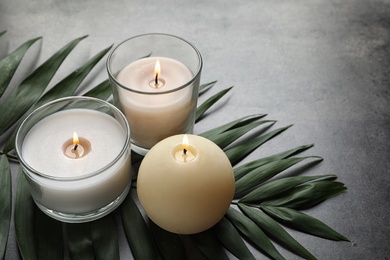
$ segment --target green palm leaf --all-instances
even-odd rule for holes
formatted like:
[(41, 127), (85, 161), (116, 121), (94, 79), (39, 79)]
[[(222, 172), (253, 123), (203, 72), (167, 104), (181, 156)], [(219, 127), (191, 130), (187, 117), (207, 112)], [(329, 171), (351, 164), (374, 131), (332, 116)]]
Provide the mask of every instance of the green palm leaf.
[(304, 183), (321, 179), (324, 180), (324, 179), (329, 180), (333, 180), (337, 178), (335, 175), (326, 175), (324, 176), (311, 176), (293, 177), (289, 177), (276, 180), (267, 183), (254, 190), (243, 197), (239, 202), (248, 204), (259, 204), (264, 200), (273, 197), (282, 193), (294, 187)]
[(206, 231), (196, 234), (191, 235), (191, 237), (198, 249), (209, 259), (218, 259), (222, 260), (224, 259), (228, 260), (228, 257), (225, 252), (222, 246), (216, 238), (214, 234), (209, 230), (206, 230)]
[(226, 215), (227, 217), (242, 235), (252, 243), (259, 249), (265, 253), (265, 254), (273, 259), (285, 259), (276, 249), (269, 239), (259, 227), (250, 219), (233, 208), (229, 208), (229, 209)]
[(116, 225), (112, 215), (108, 215), (100, 219), (86, 223), (68, 224), (66, 225), (68, 238), (68, 246), (71, 259), (119, 259), (119, 246), (117, 238)]
[(234, 168), (234, 172), (236, 181), (244, 176), (253, 170), (268, 163), (279, 160), (284, 159), (302, 152), (312, 147), (313, 147), (312, 143), (311, 145), (306, 145), (302, 146), (283, 152), (269, 156), (264, 158), (258, 159), (242, 165), (238, 167)]
[(287, 207), (297, 209), (306, 209), (314, 206), (324, 201), (325, 200), (343, 192), (347, 189), (346, 188), (343, 183), (330, 181), (319, 181), (321, 182), (310, 183), (301, 185), (294, 188), (287, 194), (283, 197), (269, 200), (266, 200), (263, 204), (268, 206), (283, 207)]
[(119, 246), (117, 238), (116, 225), (112, 215), (108, 215), (100, 219), (86, 223), (77, 223), (67, 224), (66, 227), (68, 239), (68, 246), (71, 259), (119, 259)]
[(157, 259), (158, 253), (152, 237), (148, 228), (136, 204), (129, 194), (122, 204), (121, 207), (121, 212), (122, 220), (126, 236), (131, 249), (133, 255), (135, 259), (140, 259), (144, 260), (151, 259)]
[(108, 98), (112, 93), (111, 85), (110, 84), (109, 80), (105, 80), (95, 87), (83, 95), (84, 96), (92, 97), (104, 100), (107, 100)]
[(214, 86), (217, 82), (216, 80), (208, 83), (202, 84), (199, 86), (199, 95), (202, 95), (203, 94)]
[(175, 260), (182, 260), (187, 258), (186, 252), (182, 241), (179, 235), (166, 231), (155, 224), (150, 220), (150, 225), (155, 241), (160, 252), (164, 259)]
[(290, 235), (276, 222), (271, 218), (259, 210), (257, 209), (251, 208), (245, 205), (239, 203), (238, 205), (241, 210), (253, 221), (263, 230), (271, 237), (291, 251), (302, 257), (306, 259), (317, 259), (308, 251), (298, 242)]
[(56, 99), (68, 96), (73, 95), (76, 90), (80, 85), (85, 78), (100, 60), (105, 56), (112, 46), (102, 50), (98, 53), (88, 61), (82, 66), (77, 69), (70, 74), (43, 95), (32, 107), (32, 110), (46, 103)]
[(8, 31), (3, 31), (1, 32), (0, 33), (0, 37), (7, 32)]
[(239, 259), (245, 259), (247, 260), (252, 259), (254, 260), (255, 258), (246, 245), (234, 226), (224, 217), (213, 227), (215, 233), (218, 239), (227, 250), (228, 250)]
[(2, 260), (5, 254), (8, 237), (9, 227), (10, 229), (10, 223), (12, 204), (12, 198), (11, 173), (9, 163), (7, 158), (5, 155), (1, 155), (0, 158), (0, 197), (1, 201), (0, 208), (0, 257)]
[(214, 140), (216, 138), (221, 134), (226, 131), (229, 130), (246, 125), (263, 117), (267, 115), (264, 114), (261, 114), (257, 115), (247, 116), (220, 126), (207, 131), (200, 134), (199, 135), (204, 137), (210, 140)]
[(232, 165), (234, 165), (241, 161), (243, 159), (249, 154), (261, 145), (275, 136), (279, 134), (289, 128), (291, 126), (287, 126), (287, 127), (280, 128), (245, 142), (240, 145), (238, 145), (227, 150), (225, 152), (230, 161)]
[(283, 207), (278, 207), (268, 206), (262, 205), (261, 207), (267, 214), (281, 222), (286, 225), (300, 231), (313, 235), (327, 239), (338, 241), (349, 241), (348, 239), (337, 232), (319, 220), (301, 212), (291, 209)]
[(263, 124), (272, 122), (272, 123), (276, 122), (272, 120), (263, 120), (261, 121), (256, 121), (246, 125), (244, 125), (240, 127), (228, 130), (220, 134), (214, 139), (212, 141), (216, 144), (222, 149), (226, 148), (229, 145), (240, 137), (246, 134), (251, 130)]
[(95, 259), (92, 241), (91, 228), (91, 223), (73, 223), (66, 225), (67, 235), (67, 241), (69, 252), (70, 258), (73, 259), (93, 260)]
[[(72, 95), (80, 84), (94, 67), (104, 56), (111, 48), (111, 46), (101, 51), (87, 62), (86, 64), (77, 69), (61, 81), (48, 91), (36, 102), (30, 107), (22, 118), (26, 117), (35, 109), (44, 104), (54, 100), (60, 98)], [(15, 145), (15, 141), (17, 129), (15, 129), (4, 147), (3, 151), (7, 153), (14, 149)]]
[(56, 53), (32, 73), (16, 88), (12, 91), (10, 95), (0, 106), (0, 135), (2, 134), (18, 120), (37, 100), (45, 89), (63, 61), (71, 51), (85, 36), (84, 37), (78, 38), (69, 43)]
[(221, 91), (209, 98), (197, 108), (195, 118), (195, 122), (198, 122), (201, 118), (204, 113), (214, 104), (228, 92), (234, 87), (230, 87)]
[(250, 172), (243, 177), (236, 181), (236, 188), (235, 192), (236, 196), (240, 196), (249, 192), (262, 183), (283, 171), (296, 164), (310, 157), (301, 157), (295, 158), (288, 158), (276, 161), (271, 162), (255, 169)]
[(33, 200), (29, 191), (29, 187), (27, 181), (24, 176), (22, 168), (20, 166), (17, 182), (16, 197), (14, 213), (15, 232), (19, 250), (21, 255), (25, 259), (33, 260), (38, 259), (37, 251), (35, 247), (34, 228), (34, 223), (33, 218), (35, 209), (35, 205)]
[(95, 259), (99, 259), (103, 260), (107, 259), (114, 260), (119, 260), (119, 249), (118, 236), (116, 230), (116, 225), (113, 214), (111, 214), (106, 216), (95, 221), (91, 222), (91, 234), (95, 255)]
[(62, 226), (60, 222), (51, 218), (45, 214), (40, 210), (35, 210), (34, 221), (34, 231), (35, 245), (39, 259), (55, 260), (57, 259), (59, 260), (63, 258), (63, 239)]
[[(32, 39), (28, 41), (23, 44), (13, 52), (4, 58), (0, 61), (0, 97), (1, 97), (13, 76), (22, 59), (29, 48), (29, 47), (39, 39), (41, 39), (41, 37), (33, 39)], [(5, 33), (4, 31), (2, 34)]]

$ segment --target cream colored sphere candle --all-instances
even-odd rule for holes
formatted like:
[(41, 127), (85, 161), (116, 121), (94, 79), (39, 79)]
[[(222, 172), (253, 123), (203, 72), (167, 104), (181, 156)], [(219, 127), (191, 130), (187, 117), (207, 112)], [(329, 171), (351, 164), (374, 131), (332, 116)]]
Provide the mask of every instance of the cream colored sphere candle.
[(191, 234), (201, 232), (213, 226), (223, 217), (230, 205), (235, 192), (235, 181), (232, 167), (226, 155), (216, 144), (205, 138), (194, 135), (177, 135), (165, 139), (153, 146), (142, 161), (139, 171), (137, 185), (137, 191), (139, 199), (145, 211), (152, 221), (165, 230), (180, 234)]

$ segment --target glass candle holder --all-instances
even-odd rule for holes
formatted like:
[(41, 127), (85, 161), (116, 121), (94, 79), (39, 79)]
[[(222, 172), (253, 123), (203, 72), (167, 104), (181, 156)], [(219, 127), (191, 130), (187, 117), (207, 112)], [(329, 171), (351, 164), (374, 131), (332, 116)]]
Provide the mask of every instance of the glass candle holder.
[(28, 182), (31, 194), (37, 206), (45, 213), (53, 218), (64, 222), (77, 223), (91, 221), (107, 215), (120, 205), (128, 193), (131, 183), (130, 129), (123, 113), (113, 105), (99, 99), (84, 97), (69, 97), (56, 100), (46, 104), (36, 109), (23, 121), (18, 130), (15, 143), (16, 151), (23, 169), (24, 175)]
[(178, 37), (165, 34), (144, 34), (126, 40), (113, 49), (108, 57), (106, 66), (113, 89), (115, 104), (125, 113), (131, 129), (132, 150), (144, 156), (153, 145), (166, 138), (173, 135), (193, 132), (198, 95), (198, 91), (202, 67), (202, 58), (200, 52), (190, 43)]

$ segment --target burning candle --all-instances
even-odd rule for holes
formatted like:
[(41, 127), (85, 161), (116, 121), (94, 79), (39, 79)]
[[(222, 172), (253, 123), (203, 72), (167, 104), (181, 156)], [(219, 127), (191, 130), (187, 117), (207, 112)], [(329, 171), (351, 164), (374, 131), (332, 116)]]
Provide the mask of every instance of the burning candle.
[(140, 166), (137, 183), (137, 193), (140, 201), (145, 211), (152, 221), (161, 227), (171, 232), (181, 234), (191, 234), (203, 231), (213, 226), (224, 216), (234, 195), (235, 185), (233, 169), (225, 153), (215, 144), (209, 140), (199, 136), (191, 135), (177, 135), (165, 139), (154, 146), (145, 157)]
[[(136, 145), (147, 148), (150, 148), (159, 141), (169, 136), (179, 133), (185, 133), (189, 131), (188, 126), (188, 121), (193, 119), (190, 115), (196, 105), (196, 101), (192, 97), (192, 89), (188, 88), (177, 90), (176, 89), (190, 81), (193, 76), (192, 72), (183, 64), (176, 60), (163, 57), (151, 57), (138, 60), (125, 67), (117, 76), (117, 80), (121, 85), (131, 88), (133, 93), (124, 88), (118, 88), (118, 96), (122, 110), (126, 116), (131, 126), (131, 138)], [(167, 94), (158, 95), (165, 92)]]
[[(128, 126), (122, 113), (110, 104), (96, 99), (84, 98), (76, 98), (62, 99), (46, 104), (32, 113), (20, 126), (16, 142), (17, 152), (24, 170), (25, 175), (29, 181), (32, 196), (39, 208), (52, 217), (67, 222), (82, 222), (98, 218), (107, 214), (119, 205), (128, 192), (130, 184), (130, 159)], [(41, 116), (47, 111), (51, 111), (52, 107), (62, 108), (61, 104), (74, 101), (75, 99), (83, 102), (96, 103), (101, 107), (112, 110), (108, 113), (86, 108), (74, 107), (74, 102), (72, 108), (54, 112), (46, 116)]]
[(131, 129), (132, 149), (138, 153), (145, 155), (150, 148), (158, 142), (167, 137), (178, 134), (192, 133), (194, 126), (199, 84), (202, 65), (202, 59), (198, 50), (188, 42), (175, 36), (163, 34), (146, 34), (133, 37), (119, 44), (110, 54), (107, 61), (107, 70), (113, 89), (115, 103), (125, 113)]
[(81, 138), (79, 139), (77, 134), (75, 131), (73, 134), (73, 138), (64, 143), (63, 147), (64, 153), (67, 157), (75, 159), (84, 157), (86, 155), (90, 152), (91, 145), (89, 141), (85, 138)]

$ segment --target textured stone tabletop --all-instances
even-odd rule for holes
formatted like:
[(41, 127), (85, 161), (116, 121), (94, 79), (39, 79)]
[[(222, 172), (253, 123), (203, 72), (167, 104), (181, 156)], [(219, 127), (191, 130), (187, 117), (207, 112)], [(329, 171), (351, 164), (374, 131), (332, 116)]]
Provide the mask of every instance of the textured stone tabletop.
[[(0, 58), (4, 56), (29, 39), (42, 36), (42, 41), (33, 47), (36, 51), (29, 52), (21, 64), (26, 68), (36, 67), (66, 43), (82, 35), (89, 35), (74, 50), (53, 79), (51, 86), (75, 68), (104, 48), (133, 36), (150, 32), (160, 32), (179, 36), (193, 43), (201, 52), (204, 62), (202, 83), (218, 80), (217, 85), (209, 93), (214, 93), (234, 84), (233, 90), (225, 98), (225, 103), (213, 108), (195, 128), (196, 134), (247, 115), (267, 113), (267, 119), (277, 120), (275, 128), (293, 124), (291, 128), (252, 153), (245, 161), (287, 150), (303, 144), (316, 144), (304, 154), (322, 156), (325, 160), (307, 170), (302, 174), (336, 174), (349, 190), (307, 211), (311, 215), (321, 220), (351, 240), (351, 242), (334, 242), (291, 231), (292, 235), (319, 259), (388, 259), (390, 255), (390, 210), (389, 203), (390, 171), (390, 2), (385, 0), (366, 1), (362, 0), (270, 1), (259, 0), (247, 1), (177, 1), (123, 0), (111, 1), (97, 0), (70, 1), (50, 0), (1, 0), (0, 5), (0, 31), (8, 30), (0, 39)], [(94, 86), (107, 78), (104, 62), (101, 62), (83, 83), (85, 87)], [(13, 225), (9, 236), (5, 259), (20, 259)], [(119, 230), (121, 259), (132, 259), (131, 253), (123, 233)], [(277, 245), (281, 253), (288, 259), (300, 259), (295, 255)], [(18, 70), (11, 84), (16, 85), (20, 82), (23, 71)], [(18, 164), (12, 164), (14, 194)], [(190, 258), (198, 259), (203, 256), (194, 249), (190, 249)], [(265, 258), (259, 251), (252, 250), (257, 258)]]

